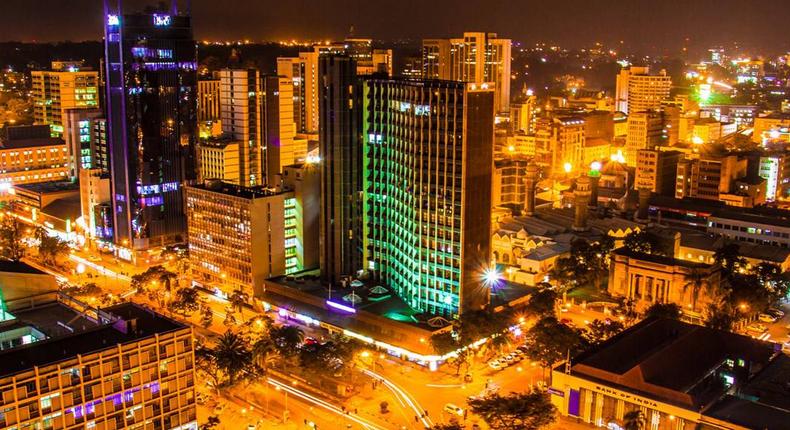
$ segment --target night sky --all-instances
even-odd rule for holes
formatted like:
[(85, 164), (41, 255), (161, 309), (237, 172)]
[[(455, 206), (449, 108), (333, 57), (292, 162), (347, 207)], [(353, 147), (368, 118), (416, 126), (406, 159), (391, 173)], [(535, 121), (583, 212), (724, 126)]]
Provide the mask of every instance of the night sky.
[[(742, 46), (768, 49), (773, 52), (782, 52), (790, 47), (790, 39), (787, 35), (787, 19), (790, 14), (790, 1), (784, 0), (536, 0), (400, 0), (394, 1), (358, 0), (191, 0), (197, 38), (271, 40), (298, 38), (343, 38), (353, 24), (357, 35), (390, 40), (400, 38), (449, 37), (467, 30), (494, 31), (505, 37), (528, 42), (540, 41), (555, 42), (567, 47), (581, 47), (596, 41), (612, 44), (625, 40), (625, 50), (677, 52), (689, 37), (689, 48), (696, 49), (738, 41)], [(1, 0), (0, 5), (0, 41), (17, 40), (25, 41), (98, 40), (101, 36), (101, 0)], [(127, 7), (136, 8), (154, 1), (126, 0)]]

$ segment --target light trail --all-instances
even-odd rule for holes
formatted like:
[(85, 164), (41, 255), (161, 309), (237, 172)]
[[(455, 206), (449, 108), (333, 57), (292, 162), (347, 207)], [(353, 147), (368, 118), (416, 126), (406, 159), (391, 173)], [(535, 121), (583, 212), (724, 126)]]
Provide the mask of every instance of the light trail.
[(345, 413), (338, 407), (328, 402), (297, 389), (287, 384), (268, 377), (267, 382), (275, 387), (309, 402), (317, 405), (329, 411), (345, 417), (363, 426), (363, 427), (375, 430), (387, 430), (387, 429), (351, 413)]
[(364, 373), (383, 382), (397, 397), (402, 397), (415, 413), (415, 415), (420, 417), (420, 420), (426, 428), (430, 428), (434, 425), (429, 417), (424, 415), (425, 409), (423, 409), (411, 395), (386, 378), (365, 368)]

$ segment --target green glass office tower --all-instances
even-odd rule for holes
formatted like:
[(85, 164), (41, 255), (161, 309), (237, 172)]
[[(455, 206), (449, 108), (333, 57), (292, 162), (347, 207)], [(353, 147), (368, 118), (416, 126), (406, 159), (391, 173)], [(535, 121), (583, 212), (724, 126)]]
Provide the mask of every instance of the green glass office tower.
[(480, 309), (488, 303), (490, 292), (483, 284), (483, 274), (490, 261), (490, 223), (494, 106), (494, 87), (450, 81), (428, 80), (369, 79), (365, 81), (363, 115), (365, 215), (365, 258), (371, 274), (394, 289), (411, 307), (424, 312), (452, 317), (467, 310)]

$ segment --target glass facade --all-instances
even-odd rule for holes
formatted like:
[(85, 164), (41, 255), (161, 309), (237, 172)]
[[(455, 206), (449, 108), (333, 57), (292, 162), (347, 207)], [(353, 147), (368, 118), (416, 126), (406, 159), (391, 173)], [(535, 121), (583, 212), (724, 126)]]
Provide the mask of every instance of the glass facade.
[[(365, 215), (367, 266), (383, 281), (393, 288), (410, 306), (423, 312), (451, 316), (458, 314), (465, 305), (462, 298), (464, 290), (479, 288), (481, 283), (464, 274), (466, 260), (479, 262), (481, 271), (489, 258), (489, 215), (491, 199), (491, 177), (493, 124), (478, 121), (483, 114), (493, 116), (493, 91), (486, 91), (481, 107), (467, 98), (466, 84), (446, 81), (427, 81), (369, 80), (365, 82), (364, 111), (365, 192), (366, 200)], [(487, 187), (472, 203), (467, 186), (472, 178), (478, 180), (478, 186)], [(466, 219), (465, 205), (487, 214), (484, 218), (478, 213)], [(476, 252), (464, 255), (466, 241), (475, 243)], [(473, 308), (488, 301), (485, 294), (480, 294)], [(473, 141), (467, 138), (485, 129), (480, 139)], [(466, 157), (473, 154), (481, 160), (474, 164)], [(484, 236), (474, 230), (483, 226), (486, 231)], [(473, 218), (481, 224), (474, 227), (469, 223)], [(474, 291), (467, 291), (470, 300)]]
[(196, 83), (196, 49), (189, 16), (175, 14), (162, 21), (162, 13), (121, 15), (119, 11), (108, 11), (105, 28), (105, 47), (107, 99), (107, 134), (109, 139), (115, 243), (125, 248), (142, 249), (182, 239), (186, 229), (183, 203), (182, 186), (195, 180), (195, 144), (197, 121)]

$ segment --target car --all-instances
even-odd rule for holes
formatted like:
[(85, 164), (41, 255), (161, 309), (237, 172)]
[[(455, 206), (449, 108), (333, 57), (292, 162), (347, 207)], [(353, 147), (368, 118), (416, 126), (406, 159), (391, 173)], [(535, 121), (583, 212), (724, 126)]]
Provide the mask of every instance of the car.
[(515, 362), (516, 358), (514, 355), (510, 354), (508, 354), (501, 359), (501, 361), (503, 360), (509, 365)]
[(214, 407), (213, 412), (214, 415), (220, 415), (225, 409), (227, 405), (225, 402), (220, 402)]
[(95, 262), (101, 261), (101, 257), (97, 255), (93, 254), (92, 254), (87, 257), (88, 260)]
[(464, 412), (464, 410), (456, 405), (451, 403), (447, 403), (444, 407), (444, 411), (454, 415), (463, 416)]
[(769, 308), (766, 312), (766, 313), (776, 317), (776, 318), (780, 319), (784, 317), (786, 313), (782, 310), (775, 308)]
[(502, 364), (497, 360), (493, 360), (488, 363), (489, 367), (490, 367), (495, 370), (499, 370), (502, 368)]
[(247, 430), (257, 430), (258, 426), (255, 424), (249, 424), (248, 423)]
[(777, 322), (778, 318), (770, 314), (766, 313), (762, 313), (758, 315), (758, 317), (759, 321), (767, 323), (772, 323)]
[(524, 350), (519, 349), (515, 349), (512, 353), (516, 355), (521, 358), (523, 358), (526, 354)]
[(567, 318), (564, 318), (560, 320), (560, 323), (570, 327), (575, 328), (576, 326), (573, 322), (573, 321)]
[(767, 331), (767, 327), (761, 324), (757, 323), (754, 323), (746, 327), (746, 331), (750, 333), (759, 334), (761, 334)]

